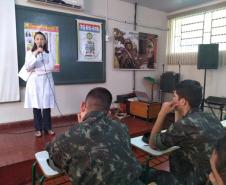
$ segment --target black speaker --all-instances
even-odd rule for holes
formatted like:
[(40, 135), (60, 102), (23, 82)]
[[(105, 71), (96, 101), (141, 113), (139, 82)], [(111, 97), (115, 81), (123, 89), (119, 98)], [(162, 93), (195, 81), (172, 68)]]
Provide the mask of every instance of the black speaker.
[(218, 67), (218, 63), (219, 53), (218, 48), (219, 50), (219, 45), (217, 44), (200, 44), (198, 48), (197, 69), (217, 69)]
[(172, 93), (175, 88), (176, 85), (179, 81), (179, 77), (180, 77), (178, 73), (172, 72), (166, 72), (162, 74), (160, 78), (160, 90), (163, 92)]

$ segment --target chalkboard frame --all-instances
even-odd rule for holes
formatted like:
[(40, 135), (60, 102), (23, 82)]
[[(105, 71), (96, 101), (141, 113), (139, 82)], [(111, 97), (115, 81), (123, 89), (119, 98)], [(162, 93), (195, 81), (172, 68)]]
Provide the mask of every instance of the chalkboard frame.
[[(59, 40), (60, 62), (61, 68), (60, 72), (53, 73), (54, 81), (56, 85), (69, 84), (77, 84), (98, 83), (102, 83), (106, 82), (106, 51), (105, 34), (106, 36), (105, 27), (105, 21), (106, 20), (65, 13), (42, 9), (28, 7), (16, 5), (16, 20), (17, 36), (18, 58), (18, 65), (19, 69), (23, 66), (25, 57), (24, 25), (25, 22), (36, 24), (41, 24), (51, 26), (59, 26)], [(78, 57), (77, 26), (77, 19), (92, 21), (98, 22), (102, 24), (102, 62), (78, 62)], [(20, 86), (25, 86), (25, 83), (20, 79)]]

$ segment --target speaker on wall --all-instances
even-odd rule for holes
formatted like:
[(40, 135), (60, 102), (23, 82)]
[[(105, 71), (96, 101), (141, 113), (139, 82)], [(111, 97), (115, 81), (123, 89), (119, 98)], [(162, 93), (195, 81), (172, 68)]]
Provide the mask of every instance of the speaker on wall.
[(197, 69), (217, 69), (218, 67), (219, 49), (219, 45), (217, 44), (200, 44), (198, 48)]
[(174, 89), (175, 91), (175, 87), (179, 81), (180, 76), (179, 73), (171, 72), (166, 72), (162, 74), (160, 78), (160, 90), (163, 92), (172, 93), (173, 91)]

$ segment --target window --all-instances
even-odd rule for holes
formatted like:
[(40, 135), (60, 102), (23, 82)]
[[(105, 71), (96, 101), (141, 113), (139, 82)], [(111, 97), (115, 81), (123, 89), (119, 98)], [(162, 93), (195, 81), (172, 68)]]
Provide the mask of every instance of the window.
[[(220, 51), (226, 50), (226, 7), (224, 8), (218, 9), (197, 13), (186, 16), (173, 18), (169, 20), (168, 48), (167, 52), (168, 54), (168, 63), (175, 63), (174, 59), (177, 54), (177, 61), (179, 56), (182, 63), (189, 63), (196, 64), (195, 57), (196, 59), (198, 49), (198, 45), (201, 44), (218, 43)], [(188, 61), (184, 62), (185, 57)], [(194, 58), (191, 60), (192, 56)]]

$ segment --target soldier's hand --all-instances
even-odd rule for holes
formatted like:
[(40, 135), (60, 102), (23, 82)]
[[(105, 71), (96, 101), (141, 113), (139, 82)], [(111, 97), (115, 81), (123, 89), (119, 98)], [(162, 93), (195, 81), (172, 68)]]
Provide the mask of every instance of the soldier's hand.
[(174, 101), (170, 101), (172, 102), (164, 102), (162, 105), (160, 112), (160, 114), (165, 115), (173, 111), (174, 111), (176, 105)]

